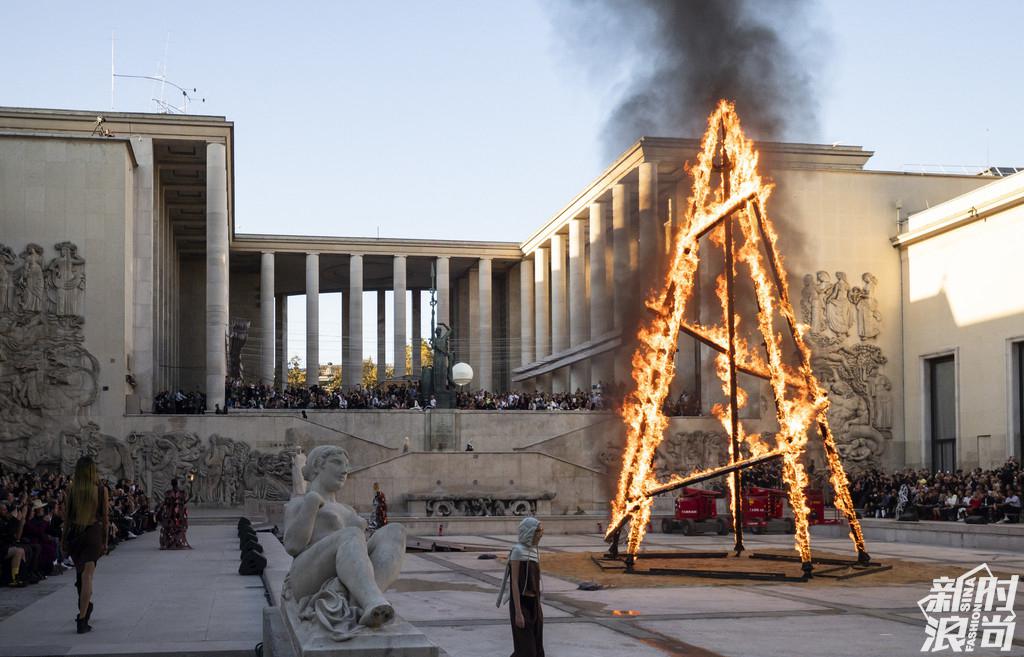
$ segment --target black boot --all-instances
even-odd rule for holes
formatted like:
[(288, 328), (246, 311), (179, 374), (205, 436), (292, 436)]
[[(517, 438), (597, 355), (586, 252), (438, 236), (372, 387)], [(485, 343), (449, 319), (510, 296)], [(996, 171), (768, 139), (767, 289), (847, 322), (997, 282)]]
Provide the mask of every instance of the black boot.
[(76, 617), (77, 634), (82, 634), (86, 633), (92, 630), (92, 627), (88, 623), (87, 619), (80, 618)]
[(93, 612), (94, 606), (92, 602), (90, 602), (87, 609), (86, 615), (84, 620), (87, 622), (89, 621)]

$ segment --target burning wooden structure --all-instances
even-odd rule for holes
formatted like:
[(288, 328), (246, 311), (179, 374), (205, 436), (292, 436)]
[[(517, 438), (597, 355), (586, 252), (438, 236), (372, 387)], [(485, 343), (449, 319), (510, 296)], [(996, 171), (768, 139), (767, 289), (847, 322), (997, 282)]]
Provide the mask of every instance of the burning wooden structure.
[[(722, 100), (709, 118), (701, 149), (691, 170), (693, 185), (685, 220), (674, 235), (663, 286), (650, 292), (645, 302), (650, 315), (638, 334), (639, 344), (631, 361), (636, 388), (627, 398), (622, 409), (628, 435), (617, 492), (606, 534), (614, 549), (628, 521), (627, 564), (637, 555), (650, 519), (654, 496), (718, 476), (727, 475), (737, 557), (743, 552), (742, 488), (744, 468), (779, 458), (795, 523), (795, 548), (807, 576), (812, 570), (807, 499), (808, 478), (802, 459), (812, 434), (822, 441), (836, 504), (848, 521), (859, 564), (871, 563), (827, 416), (828, 396), (811, 370), (811, 355), (790, 300), (785, 270), (776, 245), (777, 236), (764, 208), (773, 188), (758, 173), (758, 152), (742, 130), (733, 103)], [(712, 409), (728, 433), (729, 464), (658, 481), (653, 470), (654, 456), (668, 421), (661, 411), (674, 374), (674, 353), (681, 330), (717, 351), (716, 370), (728, 403), (718, 404)], [(716, 288), (722, 311), (722, 325), (706, 326), (685, 320), (686, 308), (694, 293), (701, 238), (705, 236), (724, 252), (724, 271), (717, 277)], [(743, 372), (770, 382), (779, 428), (775, 444), (759, 434), (746, 434), (738, 418), (747, 396), (737, 383), (737, 372)], [(757, 308), (757, 325), (764, 348), (752, 346), (739, 336), (736, 291), (737, 264), (744, 265), (753, 284)], [(784, 334), (799, 361), (794, 366), (784, 363)]]

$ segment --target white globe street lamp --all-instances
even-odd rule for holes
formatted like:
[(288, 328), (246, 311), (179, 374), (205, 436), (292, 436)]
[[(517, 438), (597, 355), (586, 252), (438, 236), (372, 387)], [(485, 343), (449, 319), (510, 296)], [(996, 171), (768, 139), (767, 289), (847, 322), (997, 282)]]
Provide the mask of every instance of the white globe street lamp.
[(471, 366), (464, 362), (458, 362), (452, 368), (452, 379), (455, 384), (461, 387), (471, 382), (473, 378), (473, 370)]

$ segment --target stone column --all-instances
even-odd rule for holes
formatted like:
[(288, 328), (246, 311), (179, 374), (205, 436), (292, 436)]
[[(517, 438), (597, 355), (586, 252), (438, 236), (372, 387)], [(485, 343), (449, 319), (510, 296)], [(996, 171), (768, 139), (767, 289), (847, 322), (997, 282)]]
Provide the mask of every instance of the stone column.
[[(551, 296), (550, 302), (552, 354), (559, 354), (569, 348), (569, 337), (567, 291), (566, 252), (566, 235), (554, 234), (550, 239)], [(557, 370), (552, 375), (552, 392), (564, 392), (568, 390), (569, 382), (568, 372)]]
[(465, 314), (465, 332), (463, 336), (463, 345), (465, 345), (465, 361), (473, 368), (474, 375), (468, 389), (473, 390), (479, 389), (480, 373), (479, 361), (480, 353), (480, 345), (478, 332), (480, 321), (480, 309), (478, 303), (480, 294), (479, 287), (479, 267), (474, 267), (467, 272), (465, 289), (465, 293), (460, 289), (460, 301), (465, 298), (465, 306), (467, 310)]
[(484, 390), (494, 391), (493, 370), (492, 315), (492, 258), (480, 258), (478, 265), (478, 325), (476, 329), (478, 344), (478, 387)]
[(551, 354), (550, 313), (549, 278), (550, 274), (549, 251), (547, 247), (538, 247), (534, 252), (535, 310), (535, 359), (540, 360)]
[(306, 258), (306, 366), (306, 388), (318, 384), (319, 375), (319, 253), (307, 253)]
[(406, 255), (395, 255), (393, 266), (393, 318), (394, 360), (394, 377), (402, 377), (406, 375), (405, 354), (405, 348), (407, 339), (406, 324)]
[(658, 211), (658, 175), (656, 162), (644, 162), (638, 167), (639, 189), (638, 209), (639, 247), (639, 273), (642, 286), (638, 291), (645, 296), (648, 288), (657, 284), (656, 278), (660, 271), (660, 265), (663, 259), (663, 228)]
[(348, 357), (348, 350), (351, 339), (350, 333), (349, 310), (349, 294), (346, 290), (341, 297), (341, 310), (340, 314), (341, 324), (342, 349), (341, 354), (342, 378), (342, 387), (344, 387), (346, 381), (344, 372)]
[(226, 148), (224, 144), (207, 143), (206, 202), (206, 383), (207, 406), (212, 409), (217, 405), (224, 408), (227, 367), (226, 356), (226, 339), (228, 328), (229, 300), (229, 274)]
[(527, 257), (520, 262), (520, 315), (519, 319), (521, 326), (521, 356), (520, 365), (525, 366), (535, 361), (535, 317), (534, 302), (535, 286), (534, 261)]
[[(614, 301), (614, 329), (623, 332), (622, 341), (625, 345), (632, 341), (632, 336), (626, 336), (624, 332), (633, 329), (623, 325), (623, 318), (631, 313), (634, 301), (633, 276), (630, 260), (630, 246), (633, 241), (630, 216), (629, 199), (632, 191), (626, 184), (620, 183), (613, 187), (612, 213), (613, 253), (613, 267), (612, 278), (614, 282), (614, 288), (611, 295)], [(614, 380), (619, 383), (628, 382), (630, 375), (630, 370), (628, 348), (622, 346), (614, 355)]]
[(612, 217), (613, 259), (612, 274), (613, 285), (612, 296), (614, 303), (614, 329), (622, 329), (623, 314), (628, 310), (631, 296), (630, 246), (631, 238), (629, 204), (629, 188), (624, 183), (613, 186)]
[(288, 295), (283, 294), (277, 299), (278, 307), (279, 328), (277, 339), (278, 352), (278, 367), (280, 372), (278, 380), (279, 389), (284, 390), (288, 388), (288, 374), (287, 313)]
[(497, 301), (499, 318), (503, 313), (505, 318), (504, 327), (499, 324), (497, 331), (504, 329), (505, 339), (498, 338), (495, 347), (495, 371), (501, 371), (501, 381), (497, 382), (497, 387), (506, 390), (521, 390), (523, 385), (512, 382), (513, 370), (519, 367), (522, 359), (522, 326), (520, 321), (521, 315), (522, 297), (521, 290), (522, 266), (520, 262), (512, 266), (506, 273), (502, 290), (505, 298), (504, 305), (501, 301)]
[[(590, 318), (591, 340), (599, 339), (611, 330), (610, 295), (607, 287), (605, 218), (606, 204), (599, 202), (590, 204), (589, 230), (590, 250)], [(602, 354), (591, 360), (591, 383), (609, 382), (611, 378), (608, 371), (608, 359), (606, 354)]]
[(450, 258), (447, 256), (441, 256), (436, 258), (436, 295), (437, 303), (436, 310), (437, 314), (436, 321), (437, 325), (445, 324), (453, 328), (452, 320), (450, 314), (450, 287), (449, 272)]
[(261, 285), (260, 289), (261, 331), (261, 361), (260, 382), (268, 386), (273, 385), (275, 364), (275, 297), (274, 293), (275, 281), (275, 253), (267, 251), (261, 253)]
[(347, 298), (348, 310), (349, 340), (345, 348), (345, 357), (343, 367), (343, 380), (346, 388), (350, 389), (361, 385), (362, 379), (363, 347), (363, 255), (353, 254), (350, 257), (350, 272)]
[(422, 295), (422, 290), (413, 288), (412, 292), (411, 323), (411, 365), (412, 369), (411, 373), (413, 377), (419, 378), (421, 374), (422, 362), (422, 347), (421, 349), (422, 335), (421, 327), (422, 319), (421, 315)]
[(386, 368), (386, 290), (378, 290), (376, 295), (377, 329), (377, 361), (376, 365), (377, 373), (377, 380), (378, 384), (386, 378), (385, 372)]
[[(578, 347), (589, 340), (587, 329), (588, 320), (587, 309), (585, 221), (577, 217), (569, 220), (568, 251), (569, 280), (568, 287), (569, 332), (570, 347)], [(588, 361), (580, 361), (571, 365), (569, 390), (574, 391), (579, 389), (586, 390), (590, 388)]]

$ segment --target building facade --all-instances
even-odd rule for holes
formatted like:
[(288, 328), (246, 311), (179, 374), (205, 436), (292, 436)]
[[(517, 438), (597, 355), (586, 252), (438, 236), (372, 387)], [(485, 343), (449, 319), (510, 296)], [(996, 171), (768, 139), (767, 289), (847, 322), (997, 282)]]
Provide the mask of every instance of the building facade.
[[(656, 283), (691, 189), (686, 167), (699, 145), (690, 139), (641, 138), (551, 218), (523, 218), (529, 235), (522, 243), (241, 234), (234, 229), (234, 124), (218, 117), (0, 108), (0, 415), (0, 459), (29, 467), (62, 458), (67, 442), (127, 441), (130, 435), (180, 431), (216, 434), (250, 420), (151, 416), (153, 397), (162, 390), (205, 390), (209, 406), (223, 405), (228, 359), (225, 343), (235, 319), (248, 323), (248, 341), (240, 356), (245, 379), (280, 386), (287, 378), (288, 296), (306, 295), (306, 367), (312, 381), (321, 367), (318, 296), (330, 292), (342, 294), (343, 386), (358, 386), (365, 357), (383, 366), (385, 328), (392, 322), (396, 355), (422, 338), (423, 291), (436, 287), (436, 321), (452, 327), (454, 357), (474, 367), (473, 389), (563, 392), (629, 381), (631, 345), (645, 289)], [(872, 153), (859, 147), (761, 143), (763, 167), (777, 186), (770, 202), (793, 294), (815, 352), (815, 367), (833, 398), (832, 416), (847, 463), (857, 465), (971, 467), (1020, 453), (1022, 295), (1011, 292), (1019, 272), (1021, 176), (911, 174), (865, 170)], [(619, 430), (609, 414), (596, 414), (591, 425), (562, 419), (534, 428), (536, 440), (501, 443), (508, 421), (474, 413), (353, 415), (330, 420), (331, 431), (396, 450), (407, 435), (422, 449), (458, 449), (460, 432), (499, 451), (542, 449), (554, 458), (572, 457), (584, 469), (610, 467)], [(683, 335), (679, 342), (674, 392), (698, 401), (699, 416), (671, 420), (672, 449), (690, 454), (715, 426), (708, 411), (721, 397), (710, 349)], [(710, 251), (700, 267), (698, 322), (714, 322), (713, 287), (721, 264)], [(282, 448), (281, 434), (298, 427), (283, 420), (246, 425), (244, 443), (263, 449)], [(759, 381), (741, 380), (751, 399), (744, 417), (771, 426)], [(378, 354), (364, 353), (363, 317), (376, 299)], [(419, 376), (419, 350), (414, 348), (410, 372), (398, 357), (394, 376)], [(950, 398), (956, 403), (953, 417), (936, 411)], [(386, 290), (397, 302), (384, 308)]]

